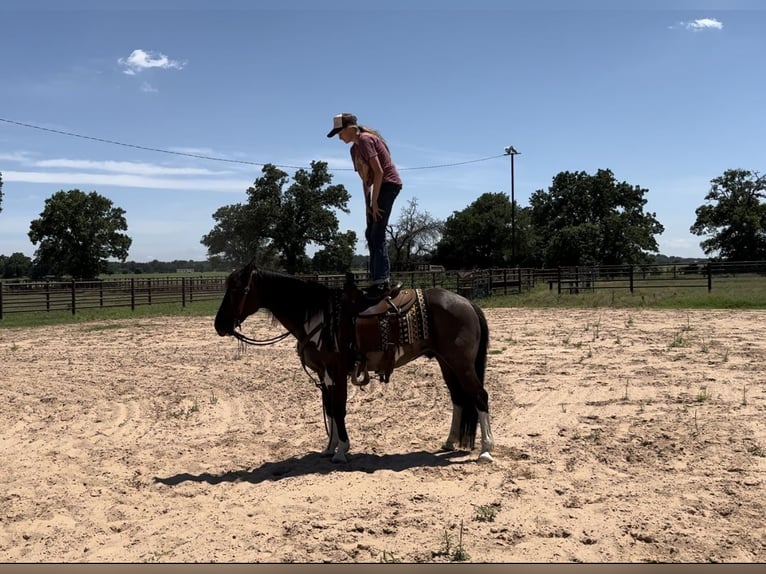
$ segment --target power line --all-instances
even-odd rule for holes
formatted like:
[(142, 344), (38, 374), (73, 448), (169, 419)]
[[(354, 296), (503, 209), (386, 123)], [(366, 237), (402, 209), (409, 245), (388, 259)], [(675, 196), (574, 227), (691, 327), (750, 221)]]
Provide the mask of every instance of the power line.
[[(188, 157), (205, 160), (258, 166), (262, 167), (269, 164), (244, 160), (238, 160), (169, 150), (128, 143), (50, 128), (4, 118), (0, 118), (0, 121), (22, 127), (83, 139), (119, 146), (166, 154)], [(451, 167), (487, 161), (505, 156), (500, 154), (488, 157), (458, 162), (424, 166), (399, 168), (399, 171), (431, 169)], [(304, 166), (283, 165), (270, 163), (276, 167), (290, 169), (309, 169)], [(334, 168), (330, 171), (353, 171), (353, 168)]]

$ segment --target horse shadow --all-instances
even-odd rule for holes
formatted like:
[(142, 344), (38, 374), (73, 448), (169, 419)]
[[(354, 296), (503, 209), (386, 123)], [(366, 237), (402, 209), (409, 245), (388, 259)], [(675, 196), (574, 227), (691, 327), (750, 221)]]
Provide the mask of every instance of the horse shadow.
[(409, 453), (382, 455), (363, 453), (350, 455), (350, 460), (344, 464), (333, 463), (331, 458), (323, 456), (319, 453), (311, 453), (298, 457), (292, 457), (282, 461), (268, 462), (250, 470), (232, 470), (216, 474), (207, 472), (199, 474), (181, 473), (166, 477), (154, 477), (153, 482), (170, 486), (175, 486), (187, 482), (207, 483), (213, 485), (224, 483), (244, 482), (255, 484), (270, 481), (276, 481), (286, 478), (311, 475), (323, 475), (339, 472), (358, 472), (373, 473), (380, 470), (390, 470), (398, 472), (419, 467), (444, 467), (456, 464), (465, 464), (474, 461), (468, 460), (452, 460), (469, 454), (465, 451), (442, 451), (435, 453), (423, 451)]

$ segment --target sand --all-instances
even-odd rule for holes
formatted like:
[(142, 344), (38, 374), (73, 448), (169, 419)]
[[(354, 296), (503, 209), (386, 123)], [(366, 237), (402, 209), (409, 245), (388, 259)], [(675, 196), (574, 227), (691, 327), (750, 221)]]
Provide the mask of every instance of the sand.
[[(327, 442), (318, 389), (300, 367), (293, 339), (241, 353), (234, 339), (217, 337), (210, 318), (139, 319), (28, 329), (0, 328), (0, 477), (0, 562), (413, 562), (757, 562), (766, 560), (765, 500), (766, 440), (766, 311), (561, 310), (488, 309), (491, 342), (486, 381), (495, 442), (494, 464), (477, 463), (478, 451), (443, 453), (452, 407), (435, 361), (422, 358), (396, 370), (390, 382), (350, 389), (347, 420), (351, 442), (351, 461), (340, 465), (318, 455)], [(244, 330), (253, 337), (280, 333), (264, 314), (248, 319)]]

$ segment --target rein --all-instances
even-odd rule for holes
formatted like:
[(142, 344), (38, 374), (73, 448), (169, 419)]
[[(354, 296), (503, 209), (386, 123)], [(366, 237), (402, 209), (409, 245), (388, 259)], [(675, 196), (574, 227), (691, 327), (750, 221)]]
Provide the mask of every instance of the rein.
[[(280, 335), (264, 340), (259, 340), (251, 338), (238, 331), (234, 330), (232, 334), (236, 339), (242, 343), (255, 346), (266, 346), (277, 343), (291, 335), (290, 330)], [(238, 314), (237, 316), (241, 316), (243, 312), (244, 306), (251, 288), (253, 277), (256, 271), (252, 270), (248, 278), (248, 282), (244, 289), (244, 293), (239, 305)], [(237, 329), (242, 324), (237, 319)]]
[(233, 331), (232, 334), (236, 339), (243, 343), (255, 346), (267, 346), (278, 342), (286, 338), (292, 334), (288, 331), (280, 335), (273, 337), (269, 339), (261, 340), (254, 339), (247, 336), (238, 331)]

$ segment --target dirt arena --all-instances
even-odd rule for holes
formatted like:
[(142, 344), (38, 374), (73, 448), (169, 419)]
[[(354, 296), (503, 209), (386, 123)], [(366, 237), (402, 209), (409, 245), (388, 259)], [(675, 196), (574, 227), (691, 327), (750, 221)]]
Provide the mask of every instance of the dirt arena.
[[(487, 309), (491, 340), (486, 382), (496, 446), (493, 464), (476, 463), (477, 452), (441, 453), (452, 410), (436, 363), (423, 358), (397, 370), (389, 383), (351, 389), (349, 400), (350, 463), (339, 465), (319, 456), (326, 443), (319, 393), (301, 368), (292, 340), (240, 353), (234, 339), (217, 337), (210, 318), (143, 319), (31, 329), (0, 328), (0, 473), (0, 561), (7, 562), (536, 562), (763, 562), (766, 558), (766, 485), (766, 311), (559, 310)], [(246, 321), (245, 331), (256, 338), (280, 333), (263, 314)]]

